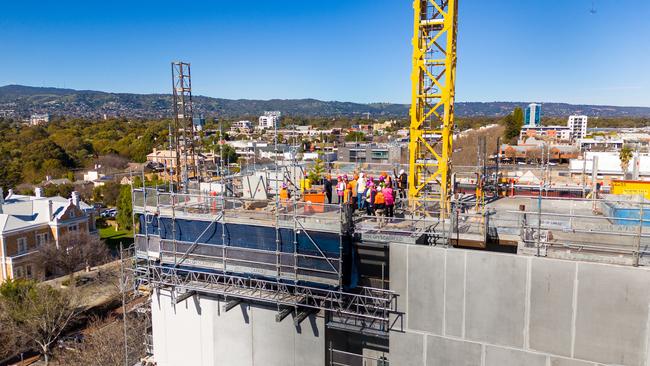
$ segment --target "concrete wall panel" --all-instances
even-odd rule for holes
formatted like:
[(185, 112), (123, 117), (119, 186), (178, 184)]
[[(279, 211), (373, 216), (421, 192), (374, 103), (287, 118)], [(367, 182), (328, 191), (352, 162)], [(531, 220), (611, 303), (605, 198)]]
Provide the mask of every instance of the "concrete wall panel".
[(536, 350), (564, 356), (571, 357), (571, 349), (574, 283), (576, 263), (564, 261), (554, 261), (541, 258), (533, 258), (531, 262), (530, 320), (530, 348)]
[(242, 366), (253, 366), (253, 337), (252, 314), (250, 306), (243, 303), (227, 312), (223, 311), (222, 306), (225, 303), (219, 302), (218, 313), (213, 324), (216, 330), (213, 342), (216, 362), (215, 365)]
[[(295, 340), (295, 366), (322, 366), (325, 359), (326, 344), (325, 343), (325, 325), (324, 318), (313, 315), (301, 323), (296, 329)], [(291, 322), (293, 320), (289, 317), (283, 321)]]
[[(161, 291), (152, 298), (152, 315), (154, 338), (154, 348), (159, 366), (169, 366), (183, 364), (189, 359), (196, 365), (210, 365), (212, 360), (204, 358), (205, 354), (202, 352), (204, 325), (210, 326), (210, 323), (203, 323), (197, 310), (200, 306), (198, 299), (191, 298), (174, 306), (168, 291)], [(162, 343), (155, 338), (161, 338)]]
[(291, 317), (287, 317), (283, 321), (279, 323), (275, 321), (275, 316), (276, 312), (268, 309), (252, 307), (253, 341), (253, 364), (258, 365), (279, 366), (294, 365), (294, 341), (295, 327)]
[(442, 335), (442, 328), (444, 312), (444, 262), (445, 250), (423, 246), (409, 246), (408, 251), (408, 328)]
[[(483, 252), (420, 246), (408, 247), (405, 261), (404, 246), (391, 245), (391, 270), (391, 280), (398, 279), (392, 288), (402, 295), (408, 291), (406, 310), (409, 318), (405, 333), (390, 333), (390, 364), (402, 365), (475, 364), (478, 357), (482, 366), (500, 365), (578, 366), (629, 365), (650, 366), (649, 348), (650, 269)], [(442, 291), (444, 298), (443, 334), (439, 333), (439, 304), (435, 298)], [(436, 267), (443, 267), (443, 289), (433, 276), (441, 275)], [(426, 349), (422, 360), (423, 336)], [(482, 351), (481, 358), (475, 353), (480, 347)], [(406, 280), (400, 271), (409, 273)]]
[(636, 268), (584, 263), (578, 263), (578, 288), (575, 345), (575, 357), (602, 363), (622, 365), (645, 365), (646, 357), (648, 313), (650, 282), (650, 272)]
[(481, 366), (482, 348), (481, 344), (434, 336), (426, 336), (427, 343), (426, 366), (446, 366), (450, 365), (459, 366)]
[(522, 347), (524, 342), (526, 295), (527, 258), (510, 255), (506, 255), (484, 252), (467, 252), (467, 269), (465, 315), (466, 338), (470, 340), (481, 341), (499, 345)]
[(410, 333), (392, 332), (390, 336), (389, 351), (391, 365), (406, 366), (424, 366), (424, 348), (425, 336), (417, 333)]
[(464, 302), (465, 260), (466, 251), (460, 250), (448, 250), (446, 254), (445, 293), (445, 335), (449, 335), (457, 337), (463, 337), (463, 332)]
[[(398, 294), (397, 303), (398, 311), (406, 312), (407, 308), (407, 269), (408, 245), (400, 244), (391, 244), (389, 249), (390, 265), (389, 267), (390, 289)], [(404, 314), (402, 321), (407, 325), (407, 314)]]
[(485, 366), (546, 366), (547, 356), (535, 353), (532, 353), (514, 349), (509, 349), (492, 346), (486, 346), (485, 361)]

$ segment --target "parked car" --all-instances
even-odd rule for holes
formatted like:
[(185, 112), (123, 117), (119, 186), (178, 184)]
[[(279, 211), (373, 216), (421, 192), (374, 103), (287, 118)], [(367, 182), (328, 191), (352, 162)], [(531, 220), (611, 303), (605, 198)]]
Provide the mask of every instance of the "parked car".
[(112, 209), (107, 209), (102, 212), (101, 212), (100, 216), (106, 218), (115, 218), (117, 215), (117, 209), (111, 208)]

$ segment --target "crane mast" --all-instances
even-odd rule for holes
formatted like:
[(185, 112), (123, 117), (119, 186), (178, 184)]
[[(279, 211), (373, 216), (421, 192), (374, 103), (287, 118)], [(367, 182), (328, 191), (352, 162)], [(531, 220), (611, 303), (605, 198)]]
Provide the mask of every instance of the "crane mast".
[(411, 77), (412, 85), (412, 100), (410, 112), (409, 175), (409, 199), (414, 209), (421, 207), (425, 202), (438, 201), (441, 217), (446, 217), (449, 212), (451, 204), (451, 162), (454, 122), (454, 103), (455, 89), (457, 21), (457, 0), (414, 0), (413, 68)]

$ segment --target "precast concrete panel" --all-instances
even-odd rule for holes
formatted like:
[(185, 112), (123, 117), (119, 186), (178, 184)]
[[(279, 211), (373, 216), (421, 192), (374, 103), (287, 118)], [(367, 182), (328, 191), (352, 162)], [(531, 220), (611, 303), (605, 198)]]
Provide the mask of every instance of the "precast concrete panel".
[(451, 365), (458, 366), (481, 366), (482, 350), (482, 344), (434, 336), (426, 336), (427, 343), (426, 366), (447, 366)]
[(505, 348), (493, 346), (486, 346), (485, 355), (485, 366), (546, 366), (547, 362), (547, 356), (541, 354), (533, 353), (515, 349)]
[(167, 365), (167, 353), (171, 348), (167, 346), (167, 342), (165, 322), (166, 317), (164, 311), (163, 302), (168, 303), (170, 300), (169, 296), (165, 296), (157, 289), (152, 293), (151, 304), (152, 334), (155, 357), (159, 365), (163, 366)]
[(451, 249), (446, 252), (445, 293), (445, 330), (444, 334), (456, 337), (463, 337), (463, 327), (465, 291), (465, 265), (466, 251), (460, 250), (453, 250)]
[(578, 286), (575, 337), (575, 358), (590, 360), (601, 363), (636, 366), (646, 365), (648, 334), (648, 315), (650, 299), (650, 271), (634, 268), (598, 264), (578, 263)]
[[(211, 340), (215, 338), (216, 328), (211, 325), (215, 323), (215, 318), (217, 311), (218, 303), (209, 298), (201, 297), (200, 295), (196, 295), (186, 300), (195, 304), (199, 316), (200, 314), (201, 332), (201, 340), (205, 340), (207, 339)], [(208, 366), (214, 365), (216, 357), (214, 348), (211, 344), (207, 346), (201, 342), (201, 349), (203, 365)]]
[[(325, 358), (325, 324), (323, 316), (311, 315), (306, 319), (296, 328), (295, 337), (295, 366), (323, 366)], [(292, 322), (291, 317), (288, 317), (283, 321)]]
[(571, 357), (573, 304), (576, 262), (550, 260), (543, 258), (531, 258), (530, 321), (529, 332), (530, 348), (536, 350), (563, 356)]
[(283, 366), (294, 365), (294, 335), (296, 331), (291, 317), (289, 316), (279, 323), (275, 321), (275, 316), (278, 312), (267, 309), (255, 307), (252, 308), (253, 340), (253, 365), (276, 366)]
[(426, 246), (411, 245), (408, 250), (408, 328), (441, 335), (444, 313), (444, 266), (445, 250)]
[(525, 322), (526, 302), (527, 258), (508, 255), (483, 252), (473, 252), (467, 251), (467, 262), (466, 297), (465, 303), (466, 311), (465, 317), (466, 339), (514, 347), (523, 347)]
[[(171, 366), (184, 364), (203, 365), (210, 365), (210, 360), (203, 360), (202, 343), (202, 325), (201, 317), (197, 311), (199, 304), (192, 297), (178, 304), (174, 304), (167, 291), (159, 291), (158, 299), (154, 298), (154, 312), (159, 311), (162, 315), (162, 317), (157, 316), (154, 318), (152, 313), (152, 319), (156, 321), (163, 320), (163, 326), (165, 345), (154, 344), (154, 350), (160, 350), (160, 346), (165, 347), (164, 352), (164, 357), (157, 356), (156, 360), (160, 366)], [(204, 325), (210, 326), (209, 322)]]
[(390, 265), (389, 267), (390, 289), (398, 294), (397, 301), (397, 307), (399, 311), (406, 312), (401, 320), (406, 325), (408, 321), (407, 302), (408, 290), (407, 288), (408, 274), (407, 262), (409, 245), (399, 244), (391, 244), (389, 249)]
[(391, 332), (389, 346), (390, 364), (400, 366), (424, 366), (424, 348), (425, 336), (422, 334), (406, 332)]
[(219, 301), (217, 310), (218, 312), (213, 325), (216, 331), (213, 343), (215, 351), (215, 366), (253, 366), (253, 328), (252, 324), (253, 320), (251, 308), (248, 304), (243, 303), (226, 312), (223, 309), (224, 302)]

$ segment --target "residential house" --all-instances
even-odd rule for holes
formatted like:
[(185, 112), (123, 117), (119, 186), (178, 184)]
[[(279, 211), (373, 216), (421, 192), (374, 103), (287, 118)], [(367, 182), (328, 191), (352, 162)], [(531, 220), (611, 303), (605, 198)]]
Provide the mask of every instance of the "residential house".
[(8, 279), (23, 278), (30, 278), (42, 280), (46, 274), (36, 261), (36, 255), (40, 246), (52, 241), (57, 243), (62, 236), (72, 232), (96, 233), (94, 208), (81, 201), (78, 192), (73, 192), (71, 198), (67, 199), (59, 196), (53, 197), (42, 197), (42, 188), (35, 188), (35, 196), (16, 195), (11, 189), (5, 198), (0, 188), (0, 283)]

